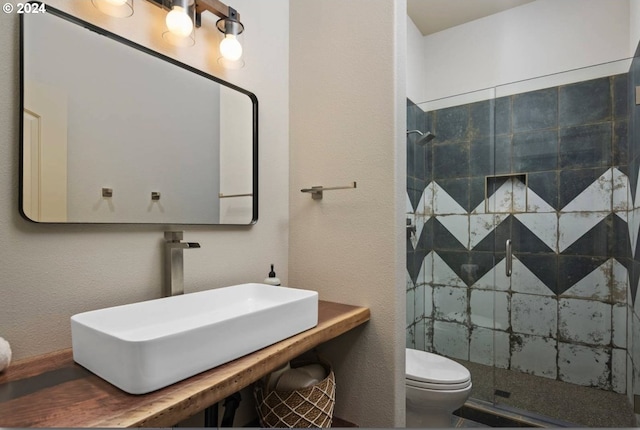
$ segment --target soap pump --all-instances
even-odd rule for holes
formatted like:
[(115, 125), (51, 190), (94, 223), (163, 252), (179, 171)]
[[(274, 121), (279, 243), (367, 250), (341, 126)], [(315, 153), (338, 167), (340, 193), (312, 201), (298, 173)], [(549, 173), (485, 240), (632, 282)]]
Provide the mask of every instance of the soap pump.
[(276, 275), (276, 274), (274, 270), (274, 264), (271, 264), (271, 270), (269, 273), (267, 278), (265, 278), (263, 282), (266, 284), (276, 286), (280, 286), (281, 284), (280, 280)]

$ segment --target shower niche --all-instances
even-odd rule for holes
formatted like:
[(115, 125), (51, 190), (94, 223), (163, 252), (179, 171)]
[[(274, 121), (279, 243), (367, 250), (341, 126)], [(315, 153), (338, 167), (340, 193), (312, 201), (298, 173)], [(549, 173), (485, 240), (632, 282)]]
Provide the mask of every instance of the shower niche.
[(492, 176), (485, 177), (485, 213), (504, 213), (527, 212), (527, 198), (528, 194), (527, 181), (527, 173), (519, 174)]

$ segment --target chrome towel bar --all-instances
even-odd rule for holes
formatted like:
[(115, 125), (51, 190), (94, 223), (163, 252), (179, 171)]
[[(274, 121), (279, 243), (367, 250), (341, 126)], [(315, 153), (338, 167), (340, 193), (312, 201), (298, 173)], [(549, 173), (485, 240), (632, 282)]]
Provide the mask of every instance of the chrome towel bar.
[(304, 193), (311, 193), (312, 199), (317, 200), (322, 199), (324, 191), (334, 190), (349, 189), (356, 189), (356, 182), (354, 181), (351, 185), (347, 186), (328, 187), (318, 186), (314, 186), (310, 188), (303, 189), (299, 190)]

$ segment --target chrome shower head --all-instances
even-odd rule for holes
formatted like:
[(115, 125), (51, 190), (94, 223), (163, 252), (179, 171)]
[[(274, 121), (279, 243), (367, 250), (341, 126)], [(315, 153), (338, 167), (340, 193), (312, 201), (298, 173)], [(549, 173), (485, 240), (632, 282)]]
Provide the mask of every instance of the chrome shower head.
[(419, 130), (407, 130), (407, 135), (414, 133), (419, 134), (420, 136), (416, 142), (419, 145), (423, 145), (429, 142), (435, 138), (436, 137), (432, 132), (428, 131), (424, 133)]

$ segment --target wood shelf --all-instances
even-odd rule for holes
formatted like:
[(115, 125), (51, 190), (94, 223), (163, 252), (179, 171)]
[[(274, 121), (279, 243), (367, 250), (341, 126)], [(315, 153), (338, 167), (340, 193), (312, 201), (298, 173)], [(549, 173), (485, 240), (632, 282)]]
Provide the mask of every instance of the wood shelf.
[(74, 362), (71, 348), (15, 362), (4, 372), (0, 374), (0, 427), (170, 427), (247, 386), (299, 355), (368, 321), (371, 313), (368, 308), (323, 301), (319, 301), (319, 321), (316, 327), (248, 355), (154, 392), (142, 395), (133, 395), (126, 393), (93, 374)]

